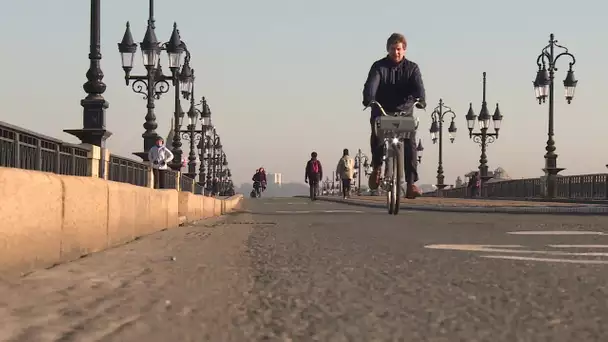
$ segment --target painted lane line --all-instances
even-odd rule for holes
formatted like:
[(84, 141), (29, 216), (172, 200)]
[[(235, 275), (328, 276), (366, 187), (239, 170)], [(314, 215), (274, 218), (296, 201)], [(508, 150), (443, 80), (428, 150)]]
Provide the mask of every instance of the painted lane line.
[(559, 245), (547, 245), (548, 247), (555, 248), (597, 248), (599, 249), (604, 248), (608, 248), (608, 245), (561, 245), (557, 244)]
[(308, 210), (279, 210), (275, 212), (278, 213), (287, 213), (285, 214), (292, 213), (342, 213), (364, 213), (364, 211), (352, 210), (316, 210), (312, 211)]
[(508, 232), (507, 234), (518, 235), (606, 235), (606, 234), (602, 232), (592, 231), (516, 231), (512, 232)]
[(488, 247), (487, 245), (428, 245), (424, 248), (445, 250), (464, 251), (482, 252), (499, 253), (528, 254), (556, 255), (557, 256), (594, 256), (598, 257), (603, 256), (608, 257), (608, 253), (596, 252), (572, 252), (550, 251), (527, 250), (515, 249), (507, 249), (513, 247), (507, 246)]
[(581, 260), (569, 259), (549, 258), (545, 258), (525, 257), (519, 256), (497, 255), (482, 255), (481, 257), (485, 258), (496, 259), (516, 260), (523, 261), (531, 261), (554, 262), (565, 263), (580, 264), (608, 264), (608, 260)]

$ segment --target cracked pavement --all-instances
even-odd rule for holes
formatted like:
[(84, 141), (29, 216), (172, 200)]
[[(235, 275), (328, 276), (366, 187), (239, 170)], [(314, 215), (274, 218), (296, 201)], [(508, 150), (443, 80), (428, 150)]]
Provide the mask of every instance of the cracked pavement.
[[(384, 210), (295, 198), (275, 199), (246, 200), (245, 212), (153, 234), (137, 241), (20, 278), (0, 280), (0, 341), (382, 341), (604, 341), (608, 327), (607, 282), (608, 260), (608, 232), (608, 217), (456, 213), (403, 210), (397, 217), (387, 215)], [(606, 265), (543, 260), (554, 256), (528, 253), (529, 260), (489, 258), (510, 253), (477, 250), (469, 245), (517, 245), (529, 251), (553, 251), (555, 245), (596, 245), (574, 248), (594, 255), (561, 255), (558, 260), (607, 260)], [(515, 235), (511, 231), (597, 231), (590, 235)], [(430, 249), (428, 245), (467, 245), (461, 250)]]

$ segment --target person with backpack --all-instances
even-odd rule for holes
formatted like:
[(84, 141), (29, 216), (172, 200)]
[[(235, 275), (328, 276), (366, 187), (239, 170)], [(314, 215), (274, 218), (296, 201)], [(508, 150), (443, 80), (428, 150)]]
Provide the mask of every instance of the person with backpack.
[(342, 186), (343, 198), (345, 199), (349, 198), (351, 186), (351, 182), (354, 177), (354, 160), (349, 156), (349, 152), (348, 148), (343, 150), (343, 155), (340, 159), (337, 165), (336, 171), (336, 175), (342, 182)]
[(313, 201), (317, 199), (319, 183), (323, 176), (322, 166), (320, 162), (317, 158), (317, 153), (312, 151), (311, 155), (311, 159), (307, 162), (305, 172), (305, 183), (308, 183), (310, 188), (310, 197)]

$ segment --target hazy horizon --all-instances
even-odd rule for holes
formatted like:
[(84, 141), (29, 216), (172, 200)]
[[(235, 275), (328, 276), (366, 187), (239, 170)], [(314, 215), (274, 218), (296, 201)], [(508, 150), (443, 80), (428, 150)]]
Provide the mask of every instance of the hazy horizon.
[[(207, 3), (190, 0), (175, 1), (156, 1), (156, 35), (162, 42), (168, 41), (174, 20), (192, 53), (192, 66), (196, 72), (196, 98), (207, 97), (237, 185), (248, 181), (256, 168), (263, 166), (270, 172), (283, 173), (283, 182), (303, 182), (303, 169), (311, 151), (316, 150), (328, 173), (332, 171), (344, 147), (354, 155), (359, 147), (369, 155), (369, 112), (362, 112), (361, 91), (371, 63), (384, 56), (385, 39), (393, 32), (403, 32), (408, 39), (407, 57), (421, 66), (430, 108), (418, 114), (422, 123), (419, 134), (425, 148), (419, 171), (421, 184), (435, 184), (438, 152), (429, 137), (430, 113), (441, 97), (457, 114), (458, 135), (454, 144), (444, 143), (445, 182), (450, 184), (479, 164), (480, 147), (468, 138), (465, 117), (470, 101), (478, 115), (481, 102), (482, 72), (488, 72), (488, 106), (492, 112), (498, 101), (504, 118), (499, 139), (487, 148), (490, 169), (502, 166), (513, 179), (541, 176), (547, 136), (548, 104), (538, 106), (532, 86), (536, 71), (536, 58), (552, 33), (578, 59), (574, 69), (579, 83), (571, 106), (564, 100), (562, 83), (568, 66), (566, 58), (560, 60), (556, 76), (555, 125), (558, 166), (567, 168), (562, 174), (605, 173), (608, 160), (580, 157), (605, 139), (606, 120), (593, 101), (601, 97), (606, 72), (600, 63), (608, 48), (601, 43), (608, 26), (603, 18), (608, 6), (599, 0), (573, 4), (562, 0), (552, 2), (550, 6), (519, 0), (510, 2), (450, 1), (417, 3), (415, 8), (403, 1), (383, 0), (375, 3), (340, 0), (290, 3), (276, 0), (261, 2), (239, 1)], [(82, 87), (89, 62), (89, 1), (66, 0), (59, 2), (6, 1), (0, 16), (2, 28), (0, 35), (9, 53), (2, 54), (5, 81), (0, 91), (3, 108), (0, 120), (67, 141), (79, 142), (61, 130), (82, 127)], [(113, 133), (107, 143), (112, 152), (127, 157), (143, 149), (145, 101), (125, 85), (117, 47), (128, 20), (136, 43), (141, 42), (146, 27), (148, 1), (102, 0), (102, 68), (107, 89), (104, 96), (111, 105), (107, 112), (108, 129)], [(170, 91), (157, 102), (158, 133), (166, 137), (173, 114), (173, 97)], [(141, 54), (138, 49), (133, 74), (143, 74)], [(163, 53), (162, 64), (167, 69), (167, 56)]]

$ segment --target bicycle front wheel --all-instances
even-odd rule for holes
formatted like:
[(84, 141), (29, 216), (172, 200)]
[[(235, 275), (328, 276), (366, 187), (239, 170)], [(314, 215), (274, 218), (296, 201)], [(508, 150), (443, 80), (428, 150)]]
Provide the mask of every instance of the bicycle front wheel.
[(393, 179), (394, 183), (393, 188), (395, 198), (394, 203), (393, 214), (396, 215), (399, 213), (400, 205), (401, 193), (403, 178), (404, 169), (403, 160), (404, 162), (403, 153), (403, 145), (399, 144), (398, 146), (394, 147), (393, 168)]
[(386, 190), (388, 212), (390, 215), (394, 214), (396, 199), (396, 182), (394, 170), (395, 160), (394, 156), (388, 156), (386, 162), (386, 167), (385, 174), (387, 189)]

